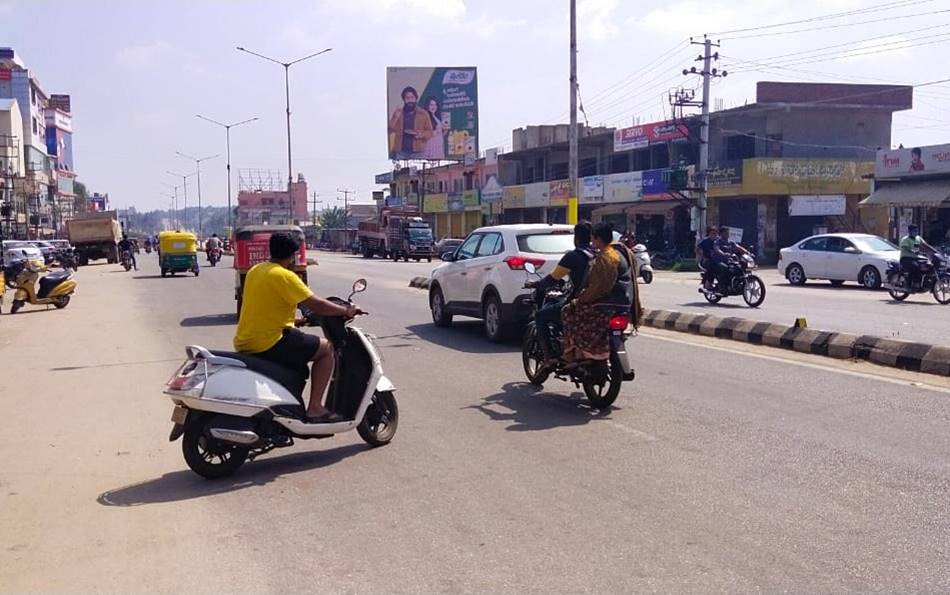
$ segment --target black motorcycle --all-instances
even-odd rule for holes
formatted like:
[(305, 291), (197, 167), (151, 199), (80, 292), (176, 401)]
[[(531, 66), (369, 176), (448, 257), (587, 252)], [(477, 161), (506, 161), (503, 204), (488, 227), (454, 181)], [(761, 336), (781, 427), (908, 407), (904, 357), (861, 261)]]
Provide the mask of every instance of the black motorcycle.
[[(622, 382), (634, 380), (635, 373), (630, 364), (626, 350), (626, 340), (632, 333), (629, 326), (629, 311), (610, 307), (607, 327), (603, 330), (609, 337), (610, 355), (607, 361), (593, 360), (569, 363), (561, 360), (563, 338), (561, 325), (550, 325), (549, 332), (551, 353), (557, 357), (556, 365), (546, 365), (544, 350), (539, 336), (534, 314), (547, 304), (555, 304), (559, 307), (563, 306), (570, 294), (569, 287), (562, 282), (559, 286), (545, 290), (538, 287), (536, 280), (528, 280), (523, 288), (533, 290), (532, 300), (533, 312), (524, 336), (522, 348), (523, 366), (528, 382), (540, 388), (552, 373), (557, 379), (572, 382), (578, 387), (582, 387), (589, 402), (595, 409), (608, 409), (619, 395)], [(537, 275), (533, 263), (525, 263), (527, 273)]]
[(930, 258), (919, 254), (917, 259), (920, 272), (917, 279), (912, 283), (910, 272), (904, 271), (898, 262), (888, 262), (888, 268), (885, 278), (885, 286), (893, 299), (897, 301), (903, 301), (911, 294), (930, 292), (938, 303), (945, 305), (950, 303), (950, 272), (948, 272), (948, 257), (935, 252)]
[(72, 248), (67, 248), (57, 252), (56, 260), (63, 269), (73, 269), (74, 271), (78, 271), (79, 265), (77, 256), (75, 250)]
[(707, 276), (713, 274), (709, 271), (703, 270), (700, 291), (708, 302), (713, 304), (717, 303), (724, 297), (740, 295), (751, 308), (759, 307), (764, 301), (766, 293), (765, 285), (761, 278), (752, 272), (757, 268), (754, 259), (747, 254), (731, 257), (727, 265), (727, 271), (713, 279), (711, 289), (706, 289), (706, 282)]

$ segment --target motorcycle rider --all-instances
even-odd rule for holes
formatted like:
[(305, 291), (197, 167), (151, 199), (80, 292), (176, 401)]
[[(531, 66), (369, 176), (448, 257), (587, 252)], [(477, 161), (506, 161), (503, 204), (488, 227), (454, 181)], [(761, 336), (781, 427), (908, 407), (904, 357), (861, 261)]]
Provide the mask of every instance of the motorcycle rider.
[(695, 249), (696, 258), (700, 265), (706, 272), (703, 279), (704, 283), (704, 289), (708, 291), (712, 290), (713, 284), (713, 280), (719, 275), (720, 269), (720, 261), (726, 256), (717, 245), (718, 237), (718, 232), (715, 227), (709, 226), (706, 230), (706, 238), (699, 242)]
[(925, 241), (919, 234), (919, 227), (914, 224), (908, 225), (908, 234), (901, 239), (899, 244), (900, 250), (900, 264), (903, 272), (909, 273), (909, 278), (910, 286), (913, 287), (920, 282), (921, 272), (918, 256), (922, 247), (933, 255), (937, 251)]
[(731, 270), (732, 258), (744, 255), (752, 256), (750, 252), (738, 243), (730, 240), (729, 235), (730, 230), (728, 226), (720, 226), (719, 231), (719, 238), (716, 245), (721, 264), (719, 271), (720, 284), (726, 286), (729, 281), (728, 277)]
[(329, 423), (343, 420), (340, 416), (327, 410), (321, 403), (334, 369), (334, 354), (332, 345), (325, 339), (303, 332), (295, 327), (304, 325), (304, 319), (294, 319), (297, 306), (305, 308), (319, 315), (354, 317), (361, 311), (353, 305), (340, 306), (317, 296), (291, 269), (300, 247), (300, 240), (290, 233), (278, 232), (271, 235), (269, 242), (270, 260), (256, 265), (250, 269), (245, 280), (241, 313), (234, 341), (235, 351), (248, 353), (305, 373), (308, 365), (312, 362), (310, 396), (307, 412), (307, 421), (311, 423)]
[(136, 261), (133, 242), (128, 238), (127, 234), (123, 234), (123, 236), (118, 245), (120, 257), (123, 251), (128, 251), (131, 259), (132, 264), (134, 269), (137, 270), (137, 263)]
[(565, 302), (573, 298), (582, 286), (590, 263), (595, 256), (591, 245), (592, 231), (591, 223), (583, 220), (574, 226), (574, 249), (564, 254), (553, 271), (538, 282), (537, 286), (543, 292), (566, 277), (570, 278), (573, 293), (562, 302), (553, 302), (540, 309), (536, 314), (535, 318), (540, 340), (547, 364), (553, 363), (555, 356), (550, 345), (550, 325), (561, 326), (561, 310)]
[(205, 248), (209, 263), (211, 259), (211, 252), (215, 249), (221, 249), (221, 241), (216, 233), (215, 233), (207, 240)]

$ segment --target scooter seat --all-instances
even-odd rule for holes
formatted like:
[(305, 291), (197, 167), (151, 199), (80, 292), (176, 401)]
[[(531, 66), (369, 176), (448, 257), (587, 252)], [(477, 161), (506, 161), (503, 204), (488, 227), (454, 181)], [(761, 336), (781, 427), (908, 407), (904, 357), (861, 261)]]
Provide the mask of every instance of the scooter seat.
[(46, 298), (52, 290), (58, 285), (71, 277), (71, 273), (67, 271), (62, 271), (60, 272), (52, 273), (42, 277), (39, 281), (39, 290), (37, 294), (39, 298)]
[(303, 391), (309, 376), (309, 370), (305, 367), (298, 370), (246, 353), (213, 350), (212, 355), (231, 358), (241, 361), (251, 370), (261, 374), (277, 382), (295, 396), (298, 400), (302, 399)]

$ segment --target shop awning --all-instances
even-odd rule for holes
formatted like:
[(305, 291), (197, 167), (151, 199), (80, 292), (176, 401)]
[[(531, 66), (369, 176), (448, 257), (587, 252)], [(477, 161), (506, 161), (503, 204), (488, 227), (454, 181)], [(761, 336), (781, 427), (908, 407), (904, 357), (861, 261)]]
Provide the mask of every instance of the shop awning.
[(625, 210), (628, 215), (662, 215), (673, 209), (687, 205), (683, 201), (675, 200), (651, 200), (647, 201), (638, 201), (627, 207)]
[(902, 182), (883, 186), (874, 191), (869, 197), (860, 202), (859, 206), (921, 207), (937, 207), (950, 200), (950, 180), (930, 180), (917, 182)]

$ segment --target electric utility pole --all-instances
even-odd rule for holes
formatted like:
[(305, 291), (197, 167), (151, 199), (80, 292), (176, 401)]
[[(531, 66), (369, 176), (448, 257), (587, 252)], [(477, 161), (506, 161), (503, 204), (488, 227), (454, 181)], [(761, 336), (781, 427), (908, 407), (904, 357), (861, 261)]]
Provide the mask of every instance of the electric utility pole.
[(577, 67), (576, 60), (577, 54), (576, 31), (576, 0), (570, 0), (570, 60), (569, 143), (569, 162), (568, 166), (569, 188), (569, 196), (567, 210), (567, 223), (572, 224), (577, 224), (578, 214), (577, 186), (578, 170), (578, 145), (577, 122)]
[(728, 76), (726, 71), (719, 72), (716, 68), (711, 67), (712, 61), (720, 59), (718, 52), (712, 53), (712, 47), (720, 48), (720, 44), (714, 42), (705, 36), (702, 42), (690, 40), (692, 45), (702, 45), (704, 49), (703, 54), (697, 57), (695, 61), (703, 61), (702, 70), (697, 71), (696, 67), (682, 70), (684, 75), (696, 74), (702, 77), (701, 121), (698, 172), (700, 184), (699, 190), (700, 194), (696, 207), (698, 211), (695, 221), (697, 234), (701, 236), (708, 224), (707, 218), (708, 186), (707, 172), (709, 168), (709, 135), (710, 87), (712, 78)]
[(348, 221), (349, 217), (348, 208), (348, 195), (356, 192), (346, 189), (338, 189), (337, 191), (343, 194), (344, 208), (344, 238), (348, 240)]

